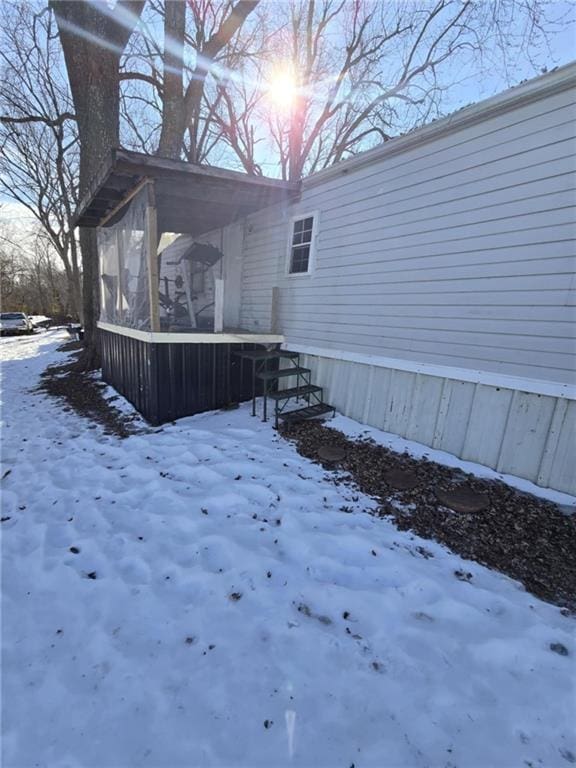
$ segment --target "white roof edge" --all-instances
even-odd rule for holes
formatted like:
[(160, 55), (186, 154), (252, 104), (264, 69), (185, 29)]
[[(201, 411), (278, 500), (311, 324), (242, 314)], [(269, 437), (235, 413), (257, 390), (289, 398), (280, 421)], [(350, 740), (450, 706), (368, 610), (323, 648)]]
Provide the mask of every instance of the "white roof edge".
[(505, 112), (519, 106), (576, 86), (576, 60), (555, 70), (508, 89), (494, 96), (471, 105), (397, 138), (392, 139), (380, 145), (311, 175), (302, 180), (303, 189), (315, 186), (329, 179), (347, 174), (363, 166), (388, 156), (405, 151), (439, 136)]

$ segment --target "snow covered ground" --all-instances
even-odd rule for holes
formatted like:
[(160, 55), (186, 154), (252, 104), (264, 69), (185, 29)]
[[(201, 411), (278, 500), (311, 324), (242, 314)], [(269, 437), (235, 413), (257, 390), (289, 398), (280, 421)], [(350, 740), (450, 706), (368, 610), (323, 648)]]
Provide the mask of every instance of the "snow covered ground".
[[(322, 468), (308, 462), (245, 408), (186, 419), (163, 429), (118, 440), (41, 394), (30, 392), (46, 365), (65, 358), (54, 349), (68, 335), (50, 330), (44, 335), (0, 341), (3, 373), (3, 466), (2, 521), (3, 717), (3, 768), (168, 768), (201, 766), (451, 768), (564, 768), (575, 762), (574, 620), (526, 593), (519, 584), (362, 512), (375, 502), (327, 480)], [(454, 577), (459, 568), (474, 574), (470, 583)], [(549, 645), (562, 644), (570, 655), (555, 653)]]

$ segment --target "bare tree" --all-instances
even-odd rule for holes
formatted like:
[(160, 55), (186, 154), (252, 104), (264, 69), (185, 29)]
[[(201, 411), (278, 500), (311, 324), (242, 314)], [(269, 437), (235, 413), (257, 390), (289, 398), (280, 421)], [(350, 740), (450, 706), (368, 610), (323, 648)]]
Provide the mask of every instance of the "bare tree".
[(81, 290), (81, 275), (77, 242), (69, 222), (77, 201), (78, 152), (76, 127), (69, 90), (62, 68), (62, 57), (53, 16), (46, 8), (36, 8), (29, 3), (13, 4), (7, 3), (1, 8), (2, 44), (0, 48), (0, 189), (27, 209), (42, 226), (62, 263), (68, 282), (73, 314), (78, 318), (82, 313)]
[[(368, 3), (361, 0), (291, 0), (275, 5), (278, 29), (264, 56), (251, 67), (254, 89), (262, 94), (280, 73), (286, 86), (284, 109), (278, 109), (261, 95), (247, 99), (236, 79), (229, 82), (219, 115), (223, 137), (240, 156), (245, 167), (258, 167), (256, 156), (243, 157), (263, 141), (277, 161), (283, 178), (297, 179), (427, 121), (441, 113), (441, 96), (458, 77), (459, 68), (475, 60), (478, 72), (484, 59), (491, 61), (489, 66), (505, 69), (512, 57), (529, 60), (538, 44), (545, 42), (554, 25), (547, 20), (547, 5), (539, 0), (501, 0), (497, 3), (478, 3), (473, 0), (439, 0), (417, 3), (407, 0)], [(240, 127), (245, 138), (239, 152), (236, 133)]]
[[(138, 21), (144, 5), (144, 0), (119, 0), (113, 8), (103, 0), (88, 2), (81, 0), (50, 0), (50, 5), (55, 12), (74, 105), (80, 144), (79, 171), (79, 194), (85, 195), (100, 165), (111, 149), (119, 144), (119, 126), (120, 58)], [(83, 264), (83, 287), (85, 335), (85, 353), (81, 362), (86, 368), (97, 366), (96, 326), (99, 304), (99, 296), (96, 233), (90, 229), (80, 229)]]
[(31, 233), (24, 239), (8, 226), (4, 224), (0, 230), (0, 300), (3, 311), (24, 311), (30, 314), (41, 314), (51, 317), (69, 317), (71, 313), (69, 285), (59, 258), (55, 251), (50, 237), (40, 228), (36, 234)]
[(18, 302), (17, 293), (20, 282), (25, 270), (25, 264), (23, 260), (23, 248), (18, 242), (13, 232), (3, 225), (0, 231), (0, 305), (4, 310), (9, 311), (18, 309)]
[[(150, 2), (145, 18), (149, 26), (149, 34), (145, 33), (132, 41), (131, 48), (124, 60), (122, 72), (124, 107), (123, 114), (132, 137), (131, 144), (148, 151), (157, 142), (155, 149), (162, 156), (180, 159), (183, 155), (191, 162), (204, 162), (214, 150), (220, 136), (219, 122), (214, 119), (215, 105), (221, 97), (217, 87), (221, 71), (229, 71), (231, 51), (250, 56), (250, 41), (255, 39), (254, 31), (241, 37), (248, 19), (260, 0), (166, 0), (162, 2)], [(159, 23), (163, 29), (162, 45), (153, 31)], [(136, 111), (140, 117), (138, 123), (132, 118)]]

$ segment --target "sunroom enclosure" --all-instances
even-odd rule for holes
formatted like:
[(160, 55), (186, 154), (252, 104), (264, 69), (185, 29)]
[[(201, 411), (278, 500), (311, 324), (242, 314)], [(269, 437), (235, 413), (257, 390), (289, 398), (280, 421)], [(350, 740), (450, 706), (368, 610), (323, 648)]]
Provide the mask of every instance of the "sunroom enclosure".
[(297, 185), (224, 170), (193, 165), (116, 149), (78, 209), (75, 224), (97, 229), (100, 301), (99, 337), (104, 379), (130, 400), (148, 420), (157, 423), (236, 402), (252, 396), (250, 372), (245, 370), (234, 353), (261, 345), (276, 345), (284, 340), (272, 327), (256, 334), (241, 329), (234, 308), (240, 305), (239, 243), (222, 242), (222, 228), (261, 208), (278, 203), (289, 203), (299, 191)]
[[(144, 331), (182, 333), (220, 333), (224, 331), (224, 272), (225, 254), (216, 246), (203, 242), (197, 242), (193, 234), (168, 231), (158, 219), (153, 181), (144, 181), (116, 214), (112, 213), (97, 229), (100, 289), (100, 321), (107, 324)], [(236, 332), (238, 328), (225, 329)]]

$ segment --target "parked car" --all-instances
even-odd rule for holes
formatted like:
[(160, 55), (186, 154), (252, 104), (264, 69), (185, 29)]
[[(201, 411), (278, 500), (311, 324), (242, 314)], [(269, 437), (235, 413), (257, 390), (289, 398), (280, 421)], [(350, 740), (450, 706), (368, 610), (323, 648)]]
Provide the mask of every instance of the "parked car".
[(33, 332), (33, 326), (29, 317), (24, 312), (5, 312), (0, 314), (0, 335), (4, 336), (7, 335), (28, 334)]
[(46, 316), (40, 315), (33, 315), (28, 317), (34, 329), (44, 329), (48, 328), (53, 319)]

